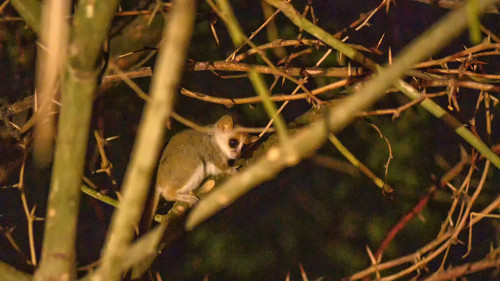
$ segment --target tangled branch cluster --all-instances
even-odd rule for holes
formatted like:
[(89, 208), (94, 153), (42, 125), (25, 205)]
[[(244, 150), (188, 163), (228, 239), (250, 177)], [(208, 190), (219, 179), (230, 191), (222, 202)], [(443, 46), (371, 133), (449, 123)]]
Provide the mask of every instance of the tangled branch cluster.
[[(186, 229), (191, 229), (259, 184), (273, 177), (284, 168), (295, 165), (315, 151), (328, 139), (349, 161), (387, 194), (396, 189), (359, 161), (334, 135), (357, 118), (378, 115), (391, 115), (395, 121), (408, 109), (420, 106), (452, 128), (470, 146), (462, 151), (461, 160), (436, 182), (407, 215), (390, 229), (375, 253), (367, 246), (367, 258), (372, 265), (350, 276), (344, 280), (371, 278), (388, 281), (413, 276), (427, 280), (445, 280), (500, 266), (500, 247), (493, 248), (484, 259), (444, 269), (450, 251), (458, 242), (467, 244), (467, 256), (474, 246), (472, 242), (473, 226), (482, 220), (498, 219), (497, 211), (500, 206), (500, 195), (490, 201), (483, 210), (477, 211), (477, 202), (491, 174), (500, 170), (500, 143), (491, 143), (491, 136), (497, 134), (495, 125), (499, 106), (500, 74), (488, 71), (484, 62), (493, 60), (500, 55), (500, 38), (483, 26), (464, 20), (467, 9), (457, 10), (393, 59), (391, 49), (381, 50), (383, 34), (375, 47), (348, 43), (350, 34), (368, 27), (374, 16), (384, 8), (389, 12), (396, 0), (384, 0), (375, 8), (365, 13), (340, 32), (331, 34), (320, 28), (311, 1), (301, 12), (285, 0), (263, 0), (263, 9), (269, 11), (263, 24), (248, 36), (244, 33), (228, 1), (206, 1), (228, 31), (234, 45), (234, 51), (223, 61), (191, 61), (173, 60), (175, 56), (185, 56), (184, 46), (175, 45), (189, 42), (191, 30), (187, 28), (180, 36), (174, 28), (165, 27), (164, 37), (180, 39), (182, 43), (165, 40), (158, 50), (146, 50), (152, 54), (159, 53), (155, 71), (138, 63), (132, 70), (121, 66), (124, 60), (134, 61), (126, 55), (110, 59), (99, 86), (101, 90), (121, 80), (146, 102), (145, 117), (138, 134), (134, 154), (149, 153), (145, 160), (133, 155), (122, 189), (124, 194), (120, 201), (129, 208), (117, 208), (100, 262), (94, 265), (86, 277), (101, 280), (118, 280), (127, 269), (136, 268), (143, 258), (157, 255), (158, 249), (166, 245), (159, 240), (176, 236), (184, 225), (186, 205), (177, 202), (154, 230), (133, 242), (134, 229), (147, 196), (147, 188), (166, 123), (170, 117), (198, 130), (205, 128), (172, 111), (172, 98), (180, 78), (169, 74), (167, 68), (178, 74), (182, 72), (208, 71), (223, 79), (250, 79), (257, 95), (229, 99), (222, 94), (207, 94), (185, 87), (180, 89), (180, 94), (203, 102), (234, 107), (239, 105), (262, 103), (270, 120), (265, 128), (245, 128), (250, 132), (276, 132), (277, 138), (269, 138), (270, 148), (255, 155), (243, 172), (227, 180), (216, 190), (208, 194), (192, 211), (187, 219)], [(72, 180), (56, 168), (70, 165), (76, 169), (82, 166), (87, 131), (72, 139), (70, 132), (77, 124), (68, 121), (81, 110), (88, 114), (81, 121), (88, 130), (97, 74), (93, 66), (84, 61), (90, 54), (96, 56), (102, 44), (94, 42), (94, 52), (85, 55), (69, 54), (68, 64), (64, 64), (66, 76), (47, 83), (70, 93), (61, 106), (55, 92), (37, 103), (38, 93), (1, 108), (0, 116), (11, 137), (15, 138), (26, 147), (29, 132), (55, 113), (60, 113), (60, 128), (68, 128), (57, 142), (80, 142), (79, 153), (65, 158), (56, 151), (52, 189), (46, 225), (61, 223), (60, 215), (68, 206), (63, 199), (79, 205), (78, 191), (62, 195), (57, 194), (54, 182), (63, 182), (80, 188), (81, 179), (92, 188), (84, 187), (84, 192), (106, 203), (118, 205), (117, 201), (99, 192), (80, 169)], [(413, 253), (391, 260), (383, 261), (384, 252), (400, 231), (419, 214), (438, 191), (447, 193), (452, 199), (448, 213), (434, 239)], [(443, 48), (468, 25), (469, 29), (480, 30), (485, 38), (473, 46), (441, 58), (431, 59), (427, 55)], [(21, 191), (24, 212), (28, 222), (30, 245), (30, 258), (25, 258), (32, 267), (38, 264), (33, 238), (33, 223), (39, 219), (34, 215), (35, 206), (30, 207), (26, 199), (23, 181), (24, 159), (20, 166), (19, 183), (13, 186)], [(288, 103), (304, 100), (311, 106), (301, 127), (293, 132), (280, 115)], [(277, 30), (276, 17), (285, 15), (300, 31), (297, 38), (279, 38), (276, 33), (268, 32), (268, 42), (257, 46), (253, 41), (259, 32)], [(194, 14), (187, 6), (176, 10), (169, 5), (135, 11), (134, 15), (158, 16), (158, 12), (179, 13), (171, 23), (180, 29), (181, 18), (191, 27)], [(461, 112), (459, 93), (466, 88), (477, 95), (475, 111), (468, 123), (464, 125), (451, 114)], [(75, 260), (62, 261), (60, 268), (49, 263), (51, 256), (44, 252), (39, 269), (35, 275), (42, 279), (70, 272)], [(105, 147), (111, 139), (96, 130), (94, 134), (101, 160), (99, 172), (104, 172), (116, 186), (111, 160), (107, 157)], [(408, 102), (395, 108), (368, 109), (388, 92), (402, 92)], [(44, 251), (57, 255), (62, 253), (74, 259), (74, 250), (58, 247), (57, 243), (44, 240)], [(133, 82), (135, 78), (153, 76), (151, 95), (146, 94)], [(72, 48), (80, 50), (92, 47), (78, 31), (73, 31)], [(31, 109), (35, 112), (24, 124), (17, 126), (11, 117)], [(295, 61), (312, 54), (319, 58), (311, 67), (297, 67)], [(25, 279), (26, 275), (0, 262), (0, 273)], [(348, 60), (347, 66), (323, 67), (324, 62), (331, 56), (338, 56), (337, 61)], [(318, 77), (331, 78), (331, 83), (312, 89), (310, 81)], [(294, 91), (283, 93), (274, 92), (280, 82), (294, 84)], [(74, 239), (74, 230), (50, 228), (46, 232), (47, 238), (68, 231)], [(424, 273), (427, 264), (439, 260), (442, 266), (436, 272)], [(10, 230), (0, 226), (12, 247), (19, 248)], [(101, 19), (109, 24), (113, 14), (105, 15), (108, 9), (114, 11), (114, 3), (103, 9)], [(30, 26), (33, 19), (13, 0), (15, 7)], [(373, 125), (386, 141), (390, 151), (385, 170), (387, 174), (392, 156), (391, 142)], [(210, 24), (213, 39), (219, 43), (219, 36), (214, 20)], [(492, 7), (481, 2), (472, 18)], [(439, 105), (439, 98), (447, 96), (446, 110)], [(269, 87), (262, 75), (271, 75), (274, 79)], [(460, 241), (459, 235), (468, 231), (469, 241)], [(79, 86), (86, 89), (86, 93), (71, 92)], [(280, 58), (276, 63), (269, 56), (270, 52)], [(35, 134), (35, 143), (42, 143), (42, 138)], [(378, 65), (375, 61), (388, 61), (384, 67)], [(168, 64), (169, 59), (180, 62), (174, 66)], [(73, 106), (64, 116), (63, 107)], [(87, 104), (82, 110), (76, 105), (80, 102)], [(74, 225), (78, 212), (72, 209)], [(348, 92), (347, 97), (337, 95), (341, 91)], [(478, 132), (477, 127), (486, 127), (485, 132)], [(262, 60), (262, 64), (243, 62)], [(484, 118), (476, 116), (484, 110)], [(441, 35), (444, 42), (437, 42)], [(77, 13), (74, 22), (79, 23)], [(159, 77), (170, 77), (163, 81)]]

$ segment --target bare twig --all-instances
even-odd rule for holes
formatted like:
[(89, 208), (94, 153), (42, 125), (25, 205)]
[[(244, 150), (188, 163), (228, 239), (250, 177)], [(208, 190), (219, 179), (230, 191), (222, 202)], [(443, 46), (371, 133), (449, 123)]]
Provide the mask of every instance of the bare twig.
[(473, 57), (477, 57), (482, 53), (475, 54), (479, 52), (485, 50), (493, 49), (494, 54), (498, 54), (498, 50), (497, 50), (500, 46), (500, 44), (494, 44), (486, 41), (480, 44), (464, 50), (443, 58), (436, 60), (432, 60), (426, 61), (416, 64), (415, 68), (425, 68), (438, 65), (442, 65), (449, 62), (462, 61), (468, 57), (469, 55), (474, 54)]
[(448, 240), (436, 250), (432, 252), (423, 259), (417, 262), (411, 266), (395, 274), (383, 278), (380, 280), (387, 281), (392, 281), (407, 275), (416, 270), (423, 267), (432, 260), (439, 256), (444, 251), (449, 249), (451, 245), (455, 244), (458, 236), (465, 226), (466, 218), (468, 217), (472, 207), (475, 201), (480, 194), (486, 180), (486, 177), (489, 171), (490, 166), (490, 162), (486, 161), (482, 177), (480, 181), (476, 190), (468, 202), (465, 211), (463, 212), (462, 219), (459, 224), (457, 224)]
[[(440, 236), (430, 242), (415, 252), (411, 254), (386, 262), (373, 266), (361, 271), (354, 274), (349, 277), (342, 279), (345, 281), (357, 280), (363, 278), (372, 274), (376, 272), (399, 266), (406, 263), (411, 263), (417, 260), (420, 260), (423, 255), (434, 249), (442, 243), (451, 237), (452, 233), (448, 232)], [(495, 200), (486, 207), (480, 214), (488, 214), (496, 210), (500, 205), (500, 195)], [(479, 222), (484, 216), (472, 218), (470, 225), (473, 225)]]
[(492, 92), (500, 92), (500, 86), (482, 83), (471, 81), (461, 81), (451, 78), (450, 79), (442, 80), (438, 80), (426, 81), (420, 85), (423, 87), (440, 87), (452, 85), (459, 87), (469, 88), (483, 91)]
[(270, 23), (279, 12), (277, 9), (270, 17), (269, 16), (266, 20), (258, 29), (251, 33), (253, 34), (244, 41), (236, 50), (234, 50), (232, 54), (230, 54), (226, 60), (226, 61), (233, 60), (236, 54), (251, 40), (268, 24)]
[(30, 261), (33, 266), (37, 266), (37, 261), (33, 229), (33, 223), (36, 218), (34, 211), (37, 209), (35, 205), (31, 210), (29, 209), (25, 191), (24, 188), (24, 172), (26, 157), (25, 155), (23, 163), (21, 167), (19, 178), (18, 187), (21, 193), (21, 200), (23, 205), (23, 209), (27, 220), (28, 235), (30, 251), (30, 255), (31, 259)]
[(372, 111), (359, 113), (359, 116), (363, 116), (382, 115), (392, 114), (393, 115), (392, 119), (395, 120), (393, 119), (399, 118), (402, 112), (420, 103), (427, 98), (430, 98), (439, 96), (443, 96), (447, 94), (446, 92), (439, 92), (441, 93), (427, 94), (422, 94), (420, 99), (417, 99), (409, 102), (397, 108), (393, 109), (380, 109)]
[(242, 63), (230, 61), (215, 61), (213, 62), (192, 62), (187, 65), (185, 69), (188, 71), (204, 71), (208, 70), (221, 71), (230, 71), (247, 72), (251, 69), (255, 69), (259, 73), (275, 75), (277, 70), (280, 73), (292, 76), (310, 76), (315, 77), (319, 76), (330, 77), (342, 77), (340, 78), (363, 76), (369, 73), (362, 68), (356, 67), (336, 67), (323, 69), (321, 68), (309, 68), (279, 67), (275, 66), (273, 67), (257, 65), (249, 65)]
[(439, 272), (423, 280), (425, 281), (431, 281), (450, 280), (457, 279), (458, 277), (495, 267), (500, 267), (500, 258), (495, 258), (493, 259), (489, 257), (483, 260), (472, 263), (465, 264), (460, 266), (456, 266), (448, 269), (443, 272)]
[(458, 163), (444, 175), (441, 179), (440, 186), (433, 185), (429, 189), (426, 195), (422, 197), (409, 213), (399, 220), (397, 224), (387, 233), (384, 239), (380, 244), (375, 255), (377, 259), (381, 259), (384, 251), (397, 234), (399, 232), (406, 226), (409, 221), (413, 219), (416, 215), (420, 213), (438, 189), (441, 188), (448, 182), (459, 175), (469, 160), (467, 156), (463, 156), (460, 162)]
[[(251, 55), (257, 54), (258, 50), (262, 50), (278, 48), (292, 46), (297, 47), (306, 46), (317, 47), (324, 46), (328, 46), (319, 40), (311, 39), (291, 39), (287, 40), (281, 39), (277, 39), (269, 43), (264, 44), (257, 46), (257, 49), (251, 49), (241, 54), (237, 55), (234, 59), (235, 62), (239, 62)], [(353, 48), (362, 51), (371, 53), (372, 51), (361, 45), (353, 44), (348, 44)], [(333, 35), (337, 38), (339, 36)]]
[(385, 5), (387, 1), (387, 4), (390, 4), (390, 0), (382, 0), (380, 4), (374, 9), (373, 9), (362, 23), (358, 26), (357, 26), (355, 30), (358, 31), (362, 28), (366, 26), (370, 26), (369, 20)]
[(390, 162), (393, 158), (392, 149), (392, 147), (387, 137), (385, 137), (381, 131), (375, 124), (371, 123), (369, 124), (379, 133), (379, 137), (384, 139), (388, 147), (389, 156), (388, 157), (386, 164), (384, 165), (385, 169), (384, 180), (384, 187), (385, 185), (385, 180), (386, 180)]
[[(234, 19), (230, 19), (227, 17), (234, 17), (234, 14), (225, 14), (220, 12), (218, 7), (211, 0), (207, 0), (207, 3), (217, 12), (220, 17), (226, 24), (234, 44), (238, 45), (245, 41), (252, 49), (256, 50), (259, 55), (266, 64), (273, 70), (273, 74), (281, 76), (286, 79), (298, 85), (302, 90), (310, 95), (313, 100), (315, 98), (310, 92), (304, 85), (304, 81), (298, 80), (283, 72), (278, 70), (276, 67), (266, 55), (263, 51), (258, 49), (258, 48), (251, 40), (247, 40), (246, 36), (241, 30), (239, 26), (231, 23), (238, 22)], [(226, 7), (223, 6), (228, 4), (228, 2), (219, 0), (223, 2), (218, 2), (220, 6), (221, 4), (226, 12)]]
[(107, 140), (100, 136), (97, 130), (94, 130), (94, 135), (97, 145), (99, 153), (101, 157), (101, 162), (100, 169), (94, 172), (98, 173), (101, 172), (105, 172), (111, 180), (113, 185), (116, 185), (117, 183), (112, 173), (113, 167), (112, 163), (108, 160), (104, 146), (107, 144)]
[(370, 169), (355, 157), (340, 141), (334, 134), (330, 134), (329, 139), (330, 141), (341, 153), (351, 164), (357, 168), (371, 180), (373, 181), (376, 186), (377, 186), (385, 192), (389, 193), (393, 191), (393, 189), (381, 179), (374, 174)]

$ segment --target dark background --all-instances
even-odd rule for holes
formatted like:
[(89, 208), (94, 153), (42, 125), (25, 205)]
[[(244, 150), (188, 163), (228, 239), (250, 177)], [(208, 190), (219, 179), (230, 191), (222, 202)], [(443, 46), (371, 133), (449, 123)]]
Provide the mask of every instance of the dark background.
[[(386, 180), (395, 190), (388, 196), (354, 168), (328, 143), (311, 158), (281, 172), (276, 178), (257, 187), (233, 204), (200, 226), (176, 240), (163, 251), (154, 266), (165, 280), (202, 280), (205, 275), (211, 280), (284, 280), (288, 271), (294, 280), (300, 280), (299, 264), (303, 265), (310, 279), (337, 280), (369, 266), (370, 262), (365, 247), (375, 250), (393, 225), (412, 208), (434, 183), (452, 166), (460, 160), (460, 146), (470, 149), (451, 129), (419, 107), (412, 107), (394, 121), (389, 115), (359, 119), (338, 135), (339, 139), (375, 173), (383, 178), (388, 154), (387, 144), (369, 124), (374, 123), (390, 141), (394, 158), (390, 164)], [(25, 271), (34, 271), (25, 261), (29, 253), (26, 222), (18, 190), (10, 186), (17, 183), (24, 152), (18, 141), (3, 130), (0, 145), (0, 163), (5, 171), (0, 177), (0, 228), (0, 259)], [(118, 83), (96, 97), (92, 127), (103, 132), (105, 137), (120, 136), (106, 147), (119, 187), (123, 178), (144, 104), (124, 83)], [(412, 1), (398, 1), (387, 14), (383, 8), (371, 20), (371, 26), (349, 34), (349, 42), (373, 48), (384, 33), (384, 40), (379, 48), (384, 54), (370, 56), (379, 63), (386, 63), (389, 45), (394, 55), (449, 11), (438, 7)], [(0, 21), (0, 106), (11, 104), (33, 94), (36, 37), (23, 21)], [(411, 253), (435, 238), (447, 214), (452, 198), (449, 189), (437, 193), (418, 218), (413, 219), (396, 237), (384, 254), (384, 261)], [(82, 194), (77, 246), (79, 265), (86, 265), (98, 259), (113, 208)], [(260, 105), (243, 105), (230, 108), (203, 102), (178, 95), (174, 109), (183, 116), (200, 124), (211, 124), (223, 114), (232, 114), (244, 126), (264, 126), (268, 119)], [(218, 47), (210, 31), (209, 21), (211, 15), (209, 6), (202, 0), (197, 9), (197, 20), (188, 57), (195, 61), (224, 60), (233, 50), (232, 43), (221, 20), (214, 24), (221, 43)], [(380, 1), (311, 1), (319, 26), (333, 34), (378, 5)], [(248, 79), (223, 79), (207, 72), (185, 72), (181, 86), (215, 96), (228, 97), (245, 97), (255, 95)], [(499, 219), (485, 219), (474, 227), (472, 253), (465, 259), (460, 258), (467, 250), (467, 245), (455, 245), (450, 252), (445, 267), (479, 260), (485, 257), (492, 245), (498, 248), (500, 228)], [(39, 169), (32, 164), (28, 145), (25, 184), (30, 206), (36, 205), (36, 214), (43, 218), (50, 179), (50, 169)], [(259, 1), (240, 1), (231, 1), (237, 16), (247, 36), (259, 27), (264, 19)], [(112, 197), (117, 188), (106, 175), (91, 173), (97, 168), (95, 139), (90, 136), (85, 174)], [(476, 90), (461, 89), (459, 97), (461, 111), (452, 113), (465, 124), (471, 119), (478, 94)], [(484, 190), (476, 203), (477, 212), (499, 194), (499, 171), (493, 168)], [(280, 38), (295, 39), (299, 30), (282, 15), (277, 16)], [(306, 101), (290, 103), (282, 115), (290, 122), (311, 108)], [(395, 108), (409, 101), (399, 93), (391, 93), (376, 104), (375, 108)], [(466, 32), (435, 57), (447, 55), (471, 46)], [(318, 51), (294, 60), (292, 66), (312, 66), (327, 49), (323, 46)], [(487, 15), (481, 22), (494, 33), (500, 35), (499, 15)], [(350, 173), (318, 164), (318, 156), (330, 158), (341, 162)], [(485, 58), (485, 72), (499, 74), (500, 61), (497, 57)], [(35, 222), (35, 238), (38, 257), (43, 233), (43, 222)], [(311, 89), (333, 82), (333, 78), (319, 77), (306, 85)], [(478, 134), (485, 139), (483, 107), (478, 111)], [(471, 276), (471, 280), (486, 280), (492, 278), (493, 271), (489, 270)], [(274, 93), (290, 93), (294, 85), (279, 83)], [(498, 143), (499, 124), (497, 116), (493, 123), (492, 143)], [(10, 231), (22, 252), (15, 251), (4, 234)], [(150, 77), (134, 80), (147, 92)], [(184, 127), (174, 121), (166, 139)], [(258, 45), (268, 41), (264, 31), (252, 41)], [(130, 10), (137, 8), (135, 1), (123, 1), (123, 7)], [(111, 54), (121, 54), (127, 46), (112, 46)], [(302, 11), (307, 1), (291, 1), (297, 10)], [(114, 27), (123, 25), (134, 18), (117, 18)], [(333, 54), (322, 66), (338, 66)], [(441, 257), (428, 265), (431, 272), (438, 269)], [(443, 107), (447, 108), (447, 97), (434, 99)], [(9, 6), (3, 16), (17, 16)], [(459, 185), (465, 176), (465, 171), (452, 184)], [(476, 172), (471, 186), (476, 186), (480, 172)], [(290, 53), (300, 50), (292, 47), (286, 50)], [(461, 241), (467, 241), (467, 235), (460, 235)], [(161, 210), (166, 212), (169, 205), (165, 203)], [(267, 52), (274, 62), (280, 60)], [(266, 77), (268, 84), (272, 84), (272, 77)], [(499, 114), (498, 105), (491, 110)], [(303, 38), (313, 38), (305, 32)]]

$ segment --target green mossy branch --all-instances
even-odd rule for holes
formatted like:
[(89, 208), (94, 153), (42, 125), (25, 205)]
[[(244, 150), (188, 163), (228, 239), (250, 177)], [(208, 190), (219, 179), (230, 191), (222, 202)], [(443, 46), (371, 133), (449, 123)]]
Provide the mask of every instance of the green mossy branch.
[(249, 78), (255, 90), (261, 99), (264, 107), (270, 119), (275, 121), (276, 129), (281, 141), (286, 142), (288, 138), (286, 123), (282, 117), (279, 113), (277, 108), (275, 104), (271, 99), (270, 94), (262, 75), (257, 72), (253, 67), (249, 72)]

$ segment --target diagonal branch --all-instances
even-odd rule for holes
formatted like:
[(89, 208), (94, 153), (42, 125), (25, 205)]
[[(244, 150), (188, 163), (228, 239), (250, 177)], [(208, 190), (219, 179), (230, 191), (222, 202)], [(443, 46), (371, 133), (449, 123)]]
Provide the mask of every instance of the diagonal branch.
[(452, 280), (456, 280), (460, 276), (470, 274), (487, 269), (496, 267), (496, 268), (500, 267), (500, 258), (493, 259), (488, 257), (483, 260), (458, 266), (452, 267), (446, 270), (447, 271), (440, 272), (425, 279), (425, 281), (431, 281)]
[(26, 22), (33, 30), (35, 33), (39, 32), (40, 21), (41, 15), (41, 2), (37, 0), (11, 0), (11, 4)]
[[(356, 113), (372, 105), (379, 99), (384, 96), (386, 90), (394, 83), (400, 81), (404, 84), (399, 78), (403, 76), (419, 61), (442, 48), (466, 27), (465, 8), (450, 14), (425, 33), (402, 52), (391, 66), (380, 70), (378, 74), (371, 80), (365, 83), (359, 91), (344, 99), (321, 119), (304, 128), (290, 138), (287, 145), (271, 147), (266, 154), (240, 173), (230, 178), (217, 189), (209, 194), (196, 205), (188, 217), (186, 228), (190, 230), (214, 214), (232, 203), (255, 186), (271, 178), (286, 167), (295, 165), (301, 160), (311, 154), (323, 144), (330, 132), (337, 133), (348, 125), (356, 117)], [(329, 34), (304, 18), (288, 2), (277, 0), (265, 0), (270, 4), (278, 8), (295, 23), (301, 25), (305, 30), (322, 39), (326, 43), (339, 50), (353, 59), (362, 63), (370, 65), (372, 69), (377, 69), (376, 65), (356, 51), (344, 45)], [(489, 0), (484, 3), (489, 4), (495, 1)], [(314, 27), (314, 34), (310, 29)], [(483, 1), (481, 8), (484, 10)], [(447, 32), (443, 32), (446, 27)], [(297, 157), (288, 156), (293, 155)]]
[[(437, 24), (423, 34), (409, 46), (402, 50), (399, 56), (400, 60), (397, 64), (406, 69), (405, 73), (419, 62), (431, 55), (435, 50), (443, 48), (450, 39), (459, 35), (462, 30), (466, 27), (470, 18), (468, 11), (470, 2), (476, 1), (469, 1), (467, 5), (458, 10), (451, 13), (439, 24)], [(327, 32), (300, 15), (289, 2), (278, 0), (265, 0), (270, 4), (279, 9), (295, 24), (321, 40), (326, 44), (334, 48), (353, 60), (365, 66), (374, 72), (381, 67), (359, 52), (335, 38)], [(493, 165), (500, 169), (500, 157), (491, 151), (492, 150), (455, 118), (430, 99), (426, 99), (420, 105), (436, 117), (441, 119), (455, 130), (455, 132), (481, 153), (486, 158), (491, 161)], [(395, 67), (391, 67), (386, 71), (388, 80), (399, 90), (412, 100), (418, 100), (422, 95), (407, 83), (400, 79), (395, 79), (398, 71)], [(494, 3), (499, 2), (494, 0), (485, 0), (478, 3), (478, 10), (479, 14), (483, 13)], [(388, 87), (387, 84), (382, 87)]]
[(18, 270), (4, 262), (0, 261), (0, 275), (2, 280), (5, 281), (27, 281), (32, 280), (31, 276)]
[(120, 280), (123, 268), (123, 255), (127, 250), (134, 235), (135, 226), (138, 225), (146, 199), (151, 178), (160, 150), (166, 121), (171, 112), (173, 98), (180, 80), (185, 58), (192, 32), (195, 14), (195, 1), (176, 0), (173, 4), (168, 20), (165, 26), (162, 43), (158, 57), (151, 87), (151, 102), (146, 103), (132, 155), (122, 187), (123, 197), (120, 204), (125, 207), (117, 209), (113, 216), (109, 232), (102, 255), (102, 264), (91, 280)]

